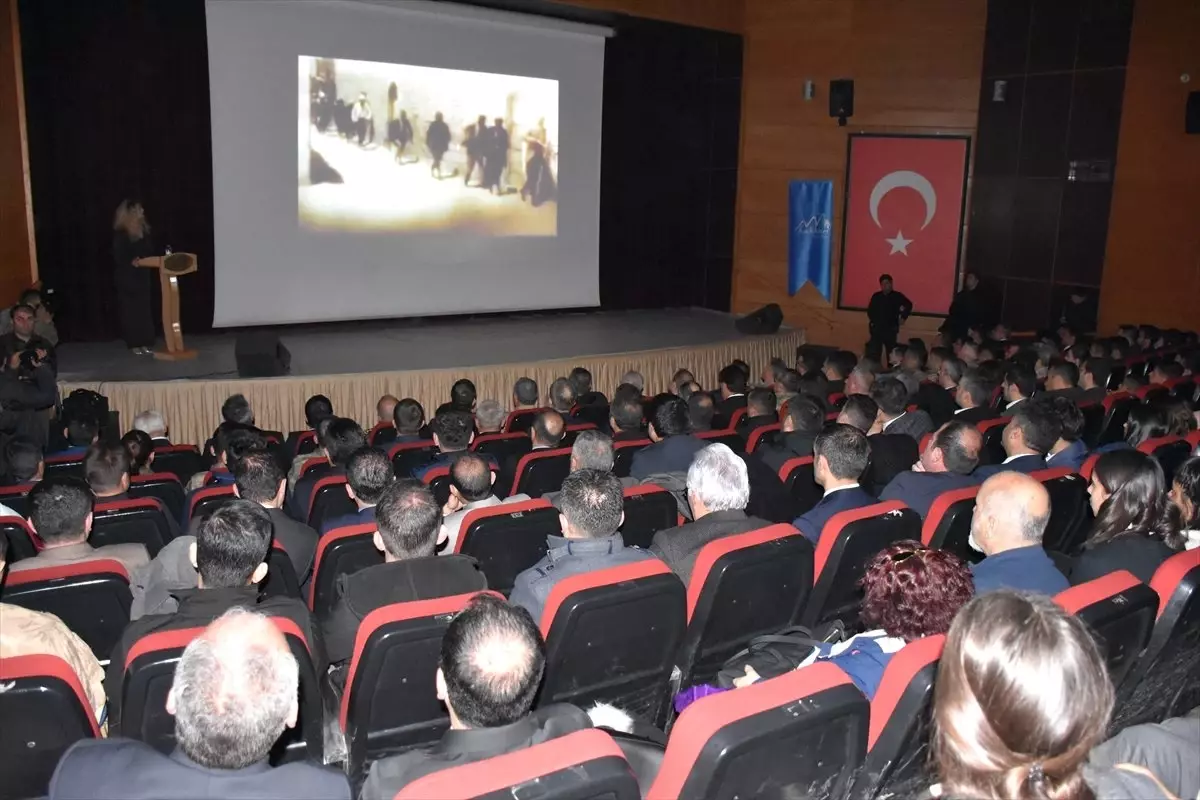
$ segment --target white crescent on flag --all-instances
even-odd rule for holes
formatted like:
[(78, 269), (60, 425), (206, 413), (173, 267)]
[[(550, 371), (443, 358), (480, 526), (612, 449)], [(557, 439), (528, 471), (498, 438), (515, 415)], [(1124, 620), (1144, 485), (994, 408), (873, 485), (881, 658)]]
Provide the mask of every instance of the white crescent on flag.
[(926, 213), (922, 229), (928, 225), (935, 215), (937, 207), (937, 201), (936, 192), (932, 184), (921, 174), (910, 170), (901, 170), (892, 172), (882, 177), (876, 184), (871, 193), (869, 201), (869, 212), (876, 225), (882, 228), (878, 215), (879, 204), (887, 193), (896, 188), (907, 187), (918, 192), (925, 204)]

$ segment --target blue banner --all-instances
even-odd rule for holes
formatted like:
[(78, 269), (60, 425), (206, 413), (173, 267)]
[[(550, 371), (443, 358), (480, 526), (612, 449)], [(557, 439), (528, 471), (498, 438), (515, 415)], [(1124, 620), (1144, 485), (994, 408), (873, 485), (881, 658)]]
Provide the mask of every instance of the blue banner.
[(833, 182), (793, 180), (789, 185), (789, 264), (788, 295), (795, 295), (805, 283), (811, 282), (827, 302), (831, 297), (833, 194)]

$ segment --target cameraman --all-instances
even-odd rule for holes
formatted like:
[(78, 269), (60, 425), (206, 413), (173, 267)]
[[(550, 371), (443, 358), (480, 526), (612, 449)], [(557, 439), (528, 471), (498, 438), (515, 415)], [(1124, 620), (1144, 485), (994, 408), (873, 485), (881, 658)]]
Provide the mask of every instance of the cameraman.
[(35, 332), (36, 321), (36, 312), (30, 305), (19, 304), (13, 307), (11, 314), (13, 329), (0, 337), (0, 354), (6, 362), (15, 354), (26, 350), (29, 354), (26, 359), (28, 366), (32, 366), (31, 361), (48, 363), (54, 370), (56, 366), (53, 344)]
[[(54, 405), (57, 393), (55, 369), (46, 360), (53, 355), (41, 347), (24, 347), (6, 355), (0, 375), (0, 450), (12, 436), (25, 436), (44, 449), (48, 440), (48, 414), (44, 411)], [(14, 320), (18, 317), (14, 311)]]
[[(35, 323), (33, 331), (36, 335), (44, 339), (54, 346), (58, 345), (59, 337), (55, 326), (53, 309), (49, 303), (54, 290), (45, 290), (45, 294), (39, 288), (29, 288), (22, 292), (18, 301), (18, 305), (26, 305), (35, 310)], [(7, 334), (13, 330), (12, 308), (6, 308), (0, 311), (0, 335)]]

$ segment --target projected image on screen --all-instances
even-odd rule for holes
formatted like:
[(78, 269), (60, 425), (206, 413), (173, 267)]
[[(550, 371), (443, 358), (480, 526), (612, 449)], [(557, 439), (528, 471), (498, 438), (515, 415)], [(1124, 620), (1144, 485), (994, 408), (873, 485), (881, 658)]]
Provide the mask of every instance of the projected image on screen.
[(558, 82), (554, 80), (398, 64), (301, 56), (300, 76), (307, 76), (308, 96), (300, 98), (298, 216), (301, 226), (314, 230), (408, 232), (470, 232), (493, 236), (555, 236), (557, 232), (558, 118)]

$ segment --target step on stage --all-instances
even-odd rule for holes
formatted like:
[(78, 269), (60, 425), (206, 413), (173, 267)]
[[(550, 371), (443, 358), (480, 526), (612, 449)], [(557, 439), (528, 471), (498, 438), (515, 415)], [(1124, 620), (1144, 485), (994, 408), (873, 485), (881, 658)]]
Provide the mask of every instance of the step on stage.
[(464, 376), (476, 382), (479, 399), (495, 399), (509, 407), (513, 382), (524, 375), (535, 379), (544, 395), (551, 381), (579, 365), (591, 370), (595, 387), (609, 395), (626, 370), (637, 369), (645, 376), (647, 394), (666, 390), (673, 373), (682, 366), (691, 369), (705, 388), (715, 388), (718, 369), (735, 359), (744, 359), (757, 372), (774, 356), (792, 363), (804, 334), (786, 327), (770, 336), (746, 336), (734, 330), (734, 316), (696, 308), (646, 311), (560, 313), (372, 322), (270, 328), (291, 353), (291, 375), (283, 378), (239, 379), (234, 355), (236, 332), (187, 337), (200, 356), (192, 361), (168, 362), (132, 355), (120, 342), (63, 344), (59, 349), (59, 384), (63, 395), (80, 387), (106, 394), (127, 430), (135, 413), (151, 408), (163, 411), (175, 442), (204, 442), (219, 422), (219, 409), (226, 396), (240, 392), (250, 400), (260, 428), (285, 431), (304, 428), (303, 404), (312, 394), (328, 394), (337, 413), (367, 424), (375, 419), (375, 403), (382, 394), (417, 398), (429, 412), (448, 400), (451, 383)]

